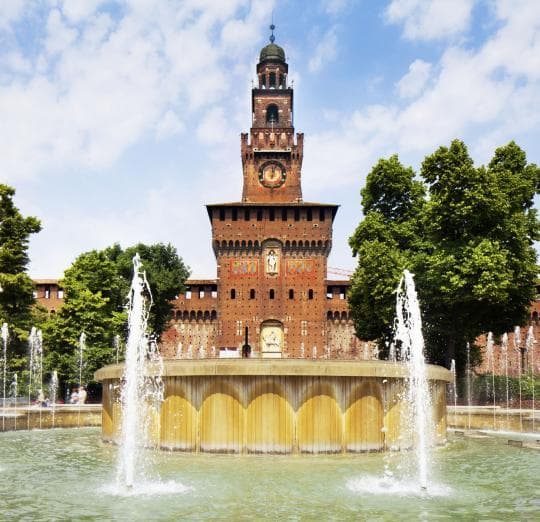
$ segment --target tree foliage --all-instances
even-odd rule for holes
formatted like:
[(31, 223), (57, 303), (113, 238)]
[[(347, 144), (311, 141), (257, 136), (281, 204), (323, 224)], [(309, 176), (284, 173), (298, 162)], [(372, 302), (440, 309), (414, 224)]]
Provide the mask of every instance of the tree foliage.
[(525, 153), (513, 142), (496, 150), (493, 158), (487, 166), (475, 167), (464, 143), (455, 139), (448, 147), (441, 147), (433, 154), (425, 158), (420, 173), (421, 180), (416, 180), (413, 171), (402, 166), (396, 156), (379, 161), (367, 178), (366, 186), (362, 191), (364, 218), (350, 239), (350, 244), (359, 261), (351, 284), (350, 300), (357, 333), (362, 338), (383, 342), (391, 333), (395, 289), (404, 267), (414, 273), (422, 309), (427, 348), (432, 361), (441, 363), (457, 357), (458, 369), (463, 360), (465, 342), (473, 343), (478, 335), (489, 330), (498, 334), (526, 321), (538, 270), (533, 242), (539, 238), (539, 225), (536, 210), (532, 208), (539, 187), (540, 170), (536, 165), (527, 163)]
[(29, 236), (42, 230), (40, 222), (36, 217), (23, 217), (13, 201), (15, 189), (0, 183), (0, 322), (7, 322), (10, 330), (10, 348), (13, 353), (9, 356), (12, 369), (19, 370), (25, 367), (26, 357), (26, 342), (32, 323), (32, 312), (34, 284), (26, 272), (29, 261), (28, 252)]
[(56, 369), (63, 381), (77, 382), (78, 378), (78, 350), (80, 334), (86, 333), (83, 382), (93, 381), (93, 373), (100, 367), (114, 361), (114, 339), (116, 334), (125, 339), (127, 314), (125, 308), (133, 270), (132, 259), (136, 252), (140, 254), (153, 296), (149, 328), (158, 339), (169, 321), (172, 306), (170, 300), (184, 289), (184, 282), (190, 273), (173, 246), (160, 244), (150, 245), (139, 244), (124, 250), (116, 244), (102, 251), (91, 251), (80, 255), (66, 272), (61, 283), (65, 292), (64, 304), (57, 314), (50, 317), (44, 328), (45, 341), (48, 353), (46, 361), (48, 370)]

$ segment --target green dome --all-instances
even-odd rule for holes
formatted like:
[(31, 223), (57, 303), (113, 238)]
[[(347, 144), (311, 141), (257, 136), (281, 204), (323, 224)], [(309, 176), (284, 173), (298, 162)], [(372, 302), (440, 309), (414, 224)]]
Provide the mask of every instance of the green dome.
[(260, 62), (271, 60), (277, 60), (285, 62), (285, 54), (284, 49), (274, 43), (270, 43), (263, 48), (260, 53)]

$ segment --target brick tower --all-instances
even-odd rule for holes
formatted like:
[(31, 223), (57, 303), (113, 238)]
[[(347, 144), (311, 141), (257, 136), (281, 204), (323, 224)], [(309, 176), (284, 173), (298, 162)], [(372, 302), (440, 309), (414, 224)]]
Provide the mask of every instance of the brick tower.
[(241, 134), (241, 152), (243, 172), (242, 202), (207, 205), (212, 231), (213, 248), (217, 259), (217, 321), (214, 342), (219, 349), (241, 347), (247, 338), (253, 352), (259, 352), (262, 357), (306, 356), (321, 355), (326, 351), (327, 333), (327, 258), (331, 248), (333, 219), (337, 210), (337, 205), (302, 202), (301, 171), (303, 155), (303, 133), (294, 134), (293, 117), (294, 92), (288, 83), (288, 67), (283, 49), (274, 43), (273, 33), (269, 44), (262, 49), (257, 67), (258, 85), (252, 89), (252, 125), (250, 133)]

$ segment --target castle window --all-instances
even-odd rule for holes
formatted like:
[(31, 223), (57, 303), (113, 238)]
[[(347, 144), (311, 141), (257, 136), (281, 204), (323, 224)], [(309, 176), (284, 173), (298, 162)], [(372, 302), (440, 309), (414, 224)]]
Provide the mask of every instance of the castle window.
[(267, 107), (266, 114), (266, 123), (269, 124), (277, 125), (279, 120), (278, 109), (277, 105), (273, 104), (271, 104)]
[(346, 295), (346, 291), (345, 287), (340, 287), (340, 293), (339, 298), (342, 300), (344, 300)]
[(205, 294), (204, 289), (202, 288), (200, 289), (199, 290), (199, 299), (200, 299), (204, 298)]
[(219, 219), (220, 221), (224, 221), (225, 219), (225, 210), (222, 208), (220, 208), (219, 211)]
[(231, 289), (230, 292), (230, 299), (235, 299), (236, 297), (236, 293), (235, 289)]
[(284, 74), (281, 74), (280, 77), (280, 86), (281, 88), (285, 88), (286, 84), (286, 78)]
[(282, 210), (282, 221), (287, 221), (287, 210), (288, 209), (284, 208)]
[(38, 291), (33, 291), (32, 294), (33, 298), (36, 299), (38, 295), (37, 292)]
[(261, 77), (261, 84), (263, 88), (266, 88), (266, 76), (264, 73)]
[(294, 211), (294, 219), (295, 221), (299, 221), (300, 219), (300, 210), (297, 208), (295, 208)]
[(271, 88), (275, 88), (276, 86), (276, 73), (274, 72), (270, 72), (269, 75), (269, 87)]
[(274, 299), (275, 297), (275, 293), (274, 289), (271, 289), (269, 292), (269, 297), (270, 299)]
[(44, 294), (45, 299), (49, 299), (50, 297), (50, 290), (47, 286), (47, 289), (45, 291), (45, 296)]
[(294, 291), (293, 289), (289, 289), (289, 299), (294, 299)]
[(262, 209), (257, 209), (257, 221), (262, 221), (263, 217), (263, 213)]
[(308, 299), (313, 299), (314, 293), (312, 289), (309, 289), (308, 292)]
[(319, 221), (323, 222), (324, 220), (325, 222), (325, 209), (321, 208), (319, 211)]
[(185, 294), (185, 298), (187, 299), (191, 299), (192, 295), (191, 294), (191, 290), (186, 290)]
[(250, 289), (250, 299), (255, 299), (255, 295), (256, 295), (255, 289)]
[(63, 299), (64, 297), (64, 290), (60, 289), (58, 289), (58, 297), (59, 299)]
[(250, 211), (249, 209), (245, 209), (244, 212), (244, 219), (245, 221), (249, 221), (250, 219)]
[(308, 221), (312, 221), (313, 216), (312, 215), (312, 210), (313, 209), (309, 208), (307, 210), (307, 219)]
[(274, 221), (275, 219), (275, 210), (274, 208), (270, 208), (269, 211), (269, 219), (270, 221)]
[(235, 208), (233, 208), (232, 211), (232, 219), (233, 221), (237, 221), (238, 217), (238, 210)]

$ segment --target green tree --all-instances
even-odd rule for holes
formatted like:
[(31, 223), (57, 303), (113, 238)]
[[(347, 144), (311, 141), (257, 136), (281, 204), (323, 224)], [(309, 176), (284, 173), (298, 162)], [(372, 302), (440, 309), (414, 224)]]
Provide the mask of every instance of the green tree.
[(28, 252), (29, 235), (39, 232), (41, 228), (40, 221), (34, 217), (23, 217), (13, 201), (15, 189), (0, 183), (0, 322), (7, 322), (11, 331), (11, 338), (10, 349), (14, 351), (10, 356), (9, 361), (12, 369), (20, 370), (26, 367), (26, 342), (32, 323), (32, 312), (34, 284), (26, 272), (29, 261)]
[(153, 304), (150, 309), (149, 322), (149, 327), (153, 334), (159, 338), (166, 328), (171, 317), (173, 306), (171, 301), (185, 290), (184, 283), (190, 274), (189, 269), (178, 255), (176, 248), (169, 244), (165, 245), (161, 243), (150, 245), (140, 243), (123, 251), (118, 244), (114, 245), (106, 250), (106, 254), (116, 265), (119, 274), (124, 282), (124, 291), (123, 295), (127, 295), (133, 272), (133, 258), (137, 252), (141, 259), (151, 291)]
[(47, 351), (46, 364), (50, 371), (56, 369), (64, 382), (78, 380), (78, 353), (79, 337), (83, 331), (86, 335), (86, 345), (83, 381), (88, 382), (93, 380), (93, 373), (100, 367), (114, 361), (114, 339), (116, 335), (126, 338), (126, 316), (125, 306), (133, 272), (132, 257), (138, 252), (141, 257), (152, 294), (153, 302), (150, 314), (149, 329), (158, 338), (164, 330), (170, 318), (172, 307), (170, 301), (184, 289), (184, 284), (189, 272), (173, 246), (160, 244), (150, 245), (139, 244), (124, 250), (117, 244), (102, 251), (91, 251), (80, 255), (66, 272), (61, 283), (65, 293), (64, 305), (55, 316), (51, 316), (44, 327), (44, 333)]
[[(365, 218), (349, 241), (354, 252), (359, 255), (359, 263), (352, 282), (350, 299), (358, 335), (367, 339), (378, 339), (381, 343), (387, 336), (393, 302), (393, 291), (401, 270), (407, 268), (414, 273), (422, 309), (427, 348), (432, 361), (442, 363), (455, 357), (459, 369), (463, 367), (465, 342), (473, 343), (478, 335), (489, 330), (498, 334), (526, 321), (538, 270), (533, 242), (539, 238), (539, 226), (536, 211), (531, 207), (539, 186), (540, 170), (536, 165), (527, 164), (525, 153), (513, 142), (498, 149), (488, 166), (475, 167), (463, 142), (455, 140), (449, 147), (442, 147), (424, 160), (421, 170), (426, 189), (426, 197), (417, 189), (413, 206), (408, 201), (414, 174), (401, 167), (389, 168), (386, 161), (386, 178), (379, 174), (381, 162), (372, 170), (362, 193)], [(371, 290), (369, 280), (380, 289), (380, 296), (367, 314), (356, 302)], [(373, 236), (382, 242), (382, 246), (372, 245)], [(412, 212), (400, 212), (401, 208), (413, 208)], [(383, 221), (379, 216), (381, 209), (385, 209)], [(404, 203), (395, 195), (401, 191)], [(377, 326), (369, 331), (365, 323)], [(376, 258), (386, 253), (386, 259)]]

